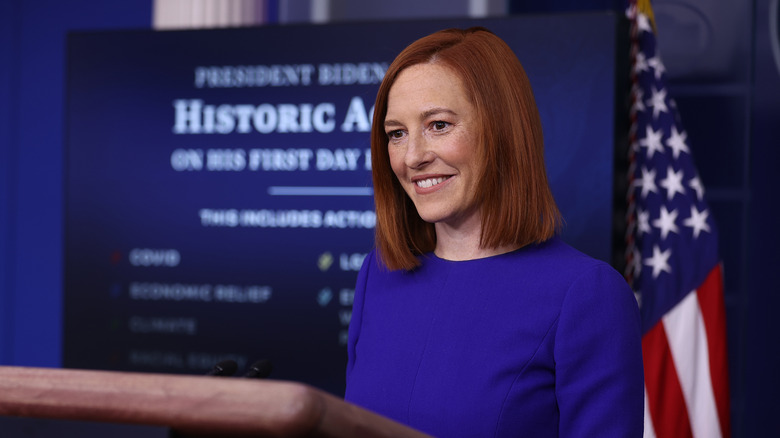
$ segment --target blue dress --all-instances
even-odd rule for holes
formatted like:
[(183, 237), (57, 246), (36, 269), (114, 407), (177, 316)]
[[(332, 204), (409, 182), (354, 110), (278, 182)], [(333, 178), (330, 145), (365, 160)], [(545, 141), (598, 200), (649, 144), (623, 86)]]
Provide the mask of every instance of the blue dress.
[(422, 265), (413, 271), (389, 271), (380, 265), (374, 251), (366, 259), (358, 276), (349, 333), (346, 400), (432, 435), (443, 437), (642, 437), (643, 422), (643, 372), (639, 313), (635, 299), (625, 280), (606, 263), (590, 258), (555, 238), (540, 245), (531, 245), (503, 255), (468, 261), (448, 261), (431, 254), (421, 257)]

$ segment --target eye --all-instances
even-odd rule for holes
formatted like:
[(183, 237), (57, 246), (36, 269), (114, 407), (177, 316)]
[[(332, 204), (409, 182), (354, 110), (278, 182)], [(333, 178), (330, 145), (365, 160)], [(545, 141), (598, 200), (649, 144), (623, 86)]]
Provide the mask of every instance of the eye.
[(399, 130), (392, 130), (387, 132), (387, 135), (389, 139), (393, 140), (402, 138), (404, 134), (403, 130), (397, 129)]
[(433, 121), (431, 125), (434, 131), (441, 131), (447, 128), (450, 124), (450, 123), (443, 121)]

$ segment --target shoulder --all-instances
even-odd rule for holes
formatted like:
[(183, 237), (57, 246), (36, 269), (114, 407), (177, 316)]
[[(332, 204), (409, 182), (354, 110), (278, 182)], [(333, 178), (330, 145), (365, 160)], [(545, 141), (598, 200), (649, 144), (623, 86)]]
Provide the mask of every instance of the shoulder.
[(622, 276), (606, 262), (596, 259), (577, 250), (564, 242), (559, 238), (553, 238), (543, 243), (526, 247), (497, 259), (495, 268), (491, 268), (495, 273), (510, 276), (510, 281), (519, 281), (525, 285), (546, 290), (548, 294), (556, 295), (561, 299), (574, 291), (589, 289), (595, 293), (599, 293), (605, 287), (622, 290), (622, 293), (630, 292), (628, 285)]
[(572, 275), (577, 275), (595, 268), (612, 268), (605, 262), (594, 258), (574, 248), (563, 241), (559, 238), (553, 238), (543, 243), (529, 247), (529, 252), (532, 257), (537, 260), (539, 268), (568, 272)]
[(357, 275), (356, 288), (356, 294), (365, 294), (368, 289), (373, 295), (380, 291), (386, 291), (398, 288), (413, 282), (418, 279), (413, 275), (415, 271), (395, 270), (390, 270), (382, 261), (378, 251), (375, 247), (367, 254)]
[(609, 308), (621, 307), (623, 312), (638, 313), (638, 307), (633, 292), (623, 276), (607, 263), (587, 255), (558, 240), (551, 243), (546, 252), (555, 263), (555, 269), (565, 288), (565, 304), (581, 308), (589, 308), (595, 311), (605, 306)]
[(573, 248), (556, 237), (544, 243), (523, 249), (500, 261), (500, 266), (496, 267), (491, 275), (503, 277), (501, 286), (535, 296), (534, 300), (557, 309), (559, 320), (581, 319), (583, 313), (589, 316), (597, 315), (609, 322), (618, 319), (638, 320), (638, 306), (632, 290), (622, 275), (607, 263), (587, 255)]
[(389, 282), (394, 284), (421, 281), (439, 272), (432, 267), (434, 258), (431, 254), (421, 255), (417, 257), (421, 264), (413, 269), (409, 270), (399, 269), (391, 270), (383, 263), (380, 252), (374, 247), (365, 257), (358, 275), (358, 281), (368, 285), (374, 285), (378, 282), (385, 286)]

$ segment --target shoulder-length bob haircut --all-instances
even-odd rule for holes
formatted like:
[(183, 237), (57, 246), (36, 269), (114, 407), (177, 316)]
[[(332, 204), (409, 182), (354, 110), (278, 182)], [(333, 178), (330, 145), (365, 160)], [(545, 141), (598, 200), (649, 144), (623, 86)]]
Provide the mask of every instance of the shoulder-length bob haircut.
[(376, 244), (380, 259), (389, 270), (411, 270), (420, 264), (417, 255), (433, 251), (436, 243), (434, 225), (422, 220), (392, 170), (388, 153), (388, 137), (384, 130), (389, 92), (400, 72), (417, 64), (434, 63), (451, 69), (459, 78), (478, 115), (477, 154), (481, 162), (477, 191), (482, 216), (480, 245), (484, 248), (495, 248), (508, 245), (524, 246), (545, 241), (554, 236), (560, 228), (561, 218), (547, 181), (544, 159), (542, 125), (529, 80), (518, 58), (504, 41), (485, 28), (476, 27), (464, 30), (458, 29), (443, 30), (417, 40), (401, 52), (389, 67), (380, 86), (376, 100), (371, 135), (371, 150), (376, 213)]

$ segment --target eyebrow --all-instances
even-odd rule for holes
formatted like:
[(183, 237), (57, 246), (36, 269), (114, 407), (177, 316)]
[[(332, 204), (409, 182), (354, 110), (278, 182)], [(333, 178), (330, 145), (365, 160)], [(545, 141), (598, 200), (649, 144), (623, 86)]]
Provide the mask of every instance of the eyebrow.
[[(437, 108), (432, 108), (425, 111), (420, 114), (420, 120), (424, 120), (430, 117), (438, 114), (442, 114), (457, 115), (455, 112), (447, 108), (441, 107), (435, 107)], [(402, 126), (403, 124), (399, 121), (391, 119), (386, 119), (384, 123), (385, 127), (392, 126)]]

